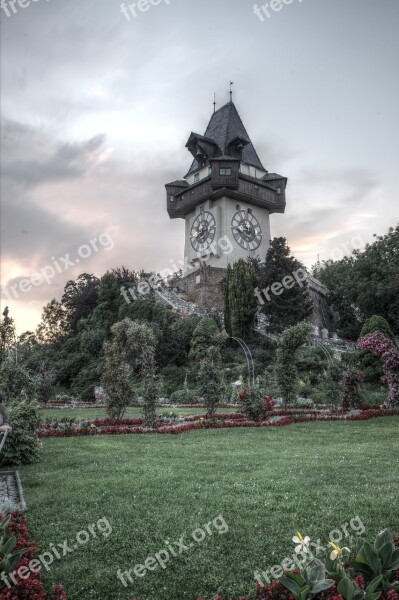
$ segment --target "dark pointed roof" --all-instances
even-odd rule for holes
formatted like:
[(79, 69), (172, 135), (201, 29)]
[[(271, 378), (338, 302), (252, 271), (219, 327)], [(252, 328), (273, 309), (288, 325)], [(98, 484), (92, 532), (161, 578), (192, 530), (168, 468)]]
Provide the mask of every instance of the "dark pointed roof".
[[(240, 138), (245, 144), (242, 154), (242, 162), (256, 167), (265, 170), (250, 139), (236, 108), (233, 102), (229, 102), (214, 113), (211, 118), (203, 138), (204, 137), (216, 143), (218, 147), (218, 151), (216, 156), (230, 156), (229, 145), (233, 140)], [(199, 166), (196, 160), (194, 160), (188, 174), (198, 170)]]

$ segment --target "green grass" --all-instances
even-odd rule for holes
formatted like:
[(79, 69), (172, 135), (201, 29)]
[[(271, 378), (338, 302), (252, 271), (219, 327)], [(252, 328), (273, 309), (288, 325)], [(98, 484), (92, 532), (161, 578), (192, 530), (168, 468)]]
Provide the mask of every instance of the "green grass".
[[(195, 600), (198, 595), (210, 600), (216, 594), (243, 594), (254, 588), (253, 570), (271, 567), (293, 552), (292, 535), (297, 530), (324, 541), (329, 533), (359, 515), (366, 528), (366, 533), (370, 538), (385, 526), (398, 534), (399, 476), (399, 416), (360, 422), (304, 423), (282, 428), (215, 430), (198, 431), (176, 436), (144, 435), (95, 437), (45, 440), (42, 462), (19, 469), (29, 510), (28, 518), (31, 535), (39, 542), (39, 551), (45, 552), (50, 544), (74, 539), (77, 533), (105, 516), (114, 530), (108, 538), (97, 537), (53, 565), (52, 570), (43, 578), (46, 584), (63, 582), (70, 600), (130, 600), (133, 594), (139, 600)], [(230, 530), (223, 535), (213, 534), (168, 564), (165, 570), (150, 572), (125, 589), (116, 578), (117, 569), (128, 570), (165, 546), (165, 540), (177, 541), (221, 514)]]
[[(106, 408), (94, 408), (90, 409), (80, 408), (67, 408), (65, 409), (41, 409), (40, 412), (43, 418), (61, 419), (65, 417), (79, 419), (84, 419), (107, 418)], [(174, 408), (166, 405), (165, 408), (157, 408), (157, 414), (174, 412), (180, 416), (206, 413), (206, 409), (202, 408)], [(142, 416), (142, 409), (138, 407), (129, 407), (126, 411), (125, 417), (138, 417)], [(216, 412), (221, 413), (226, 413), (237, 412), (233, 409), (223, 409), (221, 408)]]

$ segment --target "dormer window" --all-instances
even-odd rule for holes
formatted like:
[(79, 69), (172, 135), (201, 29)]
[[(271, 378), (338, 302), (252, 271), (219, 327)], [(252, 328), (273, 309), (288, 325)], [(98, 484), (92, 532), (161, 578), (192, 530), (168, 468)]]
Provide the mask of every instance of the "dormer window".
[(199, 181), (200, 179), (200, 173), (198, 172), (194, 174), (194, 181), (195, 183)]
[(222, 176), (230, 176), (232, 172), (232, 169), (230, 168), (220, 168), (219, 173)]

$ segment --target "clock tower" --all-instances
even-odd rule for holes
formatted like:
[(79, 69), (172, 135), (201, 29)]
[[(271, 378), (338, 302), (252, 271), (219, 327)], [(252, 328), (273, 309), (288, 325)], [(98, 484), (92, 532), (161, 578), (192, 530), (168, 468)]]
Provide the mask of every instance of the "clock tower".
[[(275, 173), (269, 173), (262, 164), (234, 104), (231, 100), (213, 114), (204, 135), (191, 132), (186, 146), (193, 158), (191, 166), (184, 178), (166, 185), (168, 214), (171, 219), (180, 218), (185, 219), (185, 274), (188, 282), (192, 281), (201, 284), (200, 270), (206, 265), (208, 276), (214, 271), (222, 277), (228, 265), (249, 257), (259, 256), (264, 261), (270, 242), (270, 214), (285, 212), (285, 194), (287, 179)], [(192, 278), (197, 269), (199, 274)]]

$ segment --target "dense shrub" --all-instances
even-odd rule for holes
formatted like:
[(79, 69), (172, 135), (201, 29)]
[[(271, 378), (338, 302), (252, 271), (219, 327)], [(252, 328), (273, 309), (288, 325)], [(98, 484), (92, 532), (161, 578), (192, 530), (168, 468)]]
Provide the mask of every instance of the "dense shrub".
[(39, 382), (36, 376), (19, 364), (17, 364), (14, 357), (8, 355), (2, 362), (0, 368), (0, 390), (6, 398), (20, 398), (22, 395), (27, 398), (31, 399), (36, 398)]
[(45, 403), (49, 401), (54, 394), (55, 390), (56, 376), (54, 369), (48, 368), (43, 362), (39, 367), (36, 374), (36, 393), (38, 401)]
[(37, 432), (40, 422), (40, 417), (37, 404), (26, 401), (15, 401), (7, 405), (7, 409), (12, 427), (12, 431), (9, 434), (0, 456), (0, 465), (11, 465), (28, 464), (36, 462), (39, 458), (39, 452), (40, 444)]
[(175, 365), (169, 365), (161, 370), (162, 381), (160, 392), (161, 396), (165, 397), (170, 397), (176, 389), (177, 391), (183, 386), (186, 374), (187, 369), (184, 367), (179, 367)]
[(258, 387), (254, 387), (244, 389), (239, 395), (239, 406), (242, 413), (249, 419), (256, 422), (261, 421), (267, 414), (273, 410), (274, 403), (271, 397), (264, 397), (264, 395)]
[(177, 390), (171, 394), (170, 399), (172, 403), (179, 404), (189, 404), (198, 403), (200, 395), (198, 389), (194, 389), (182, 388), (184, 389)]

